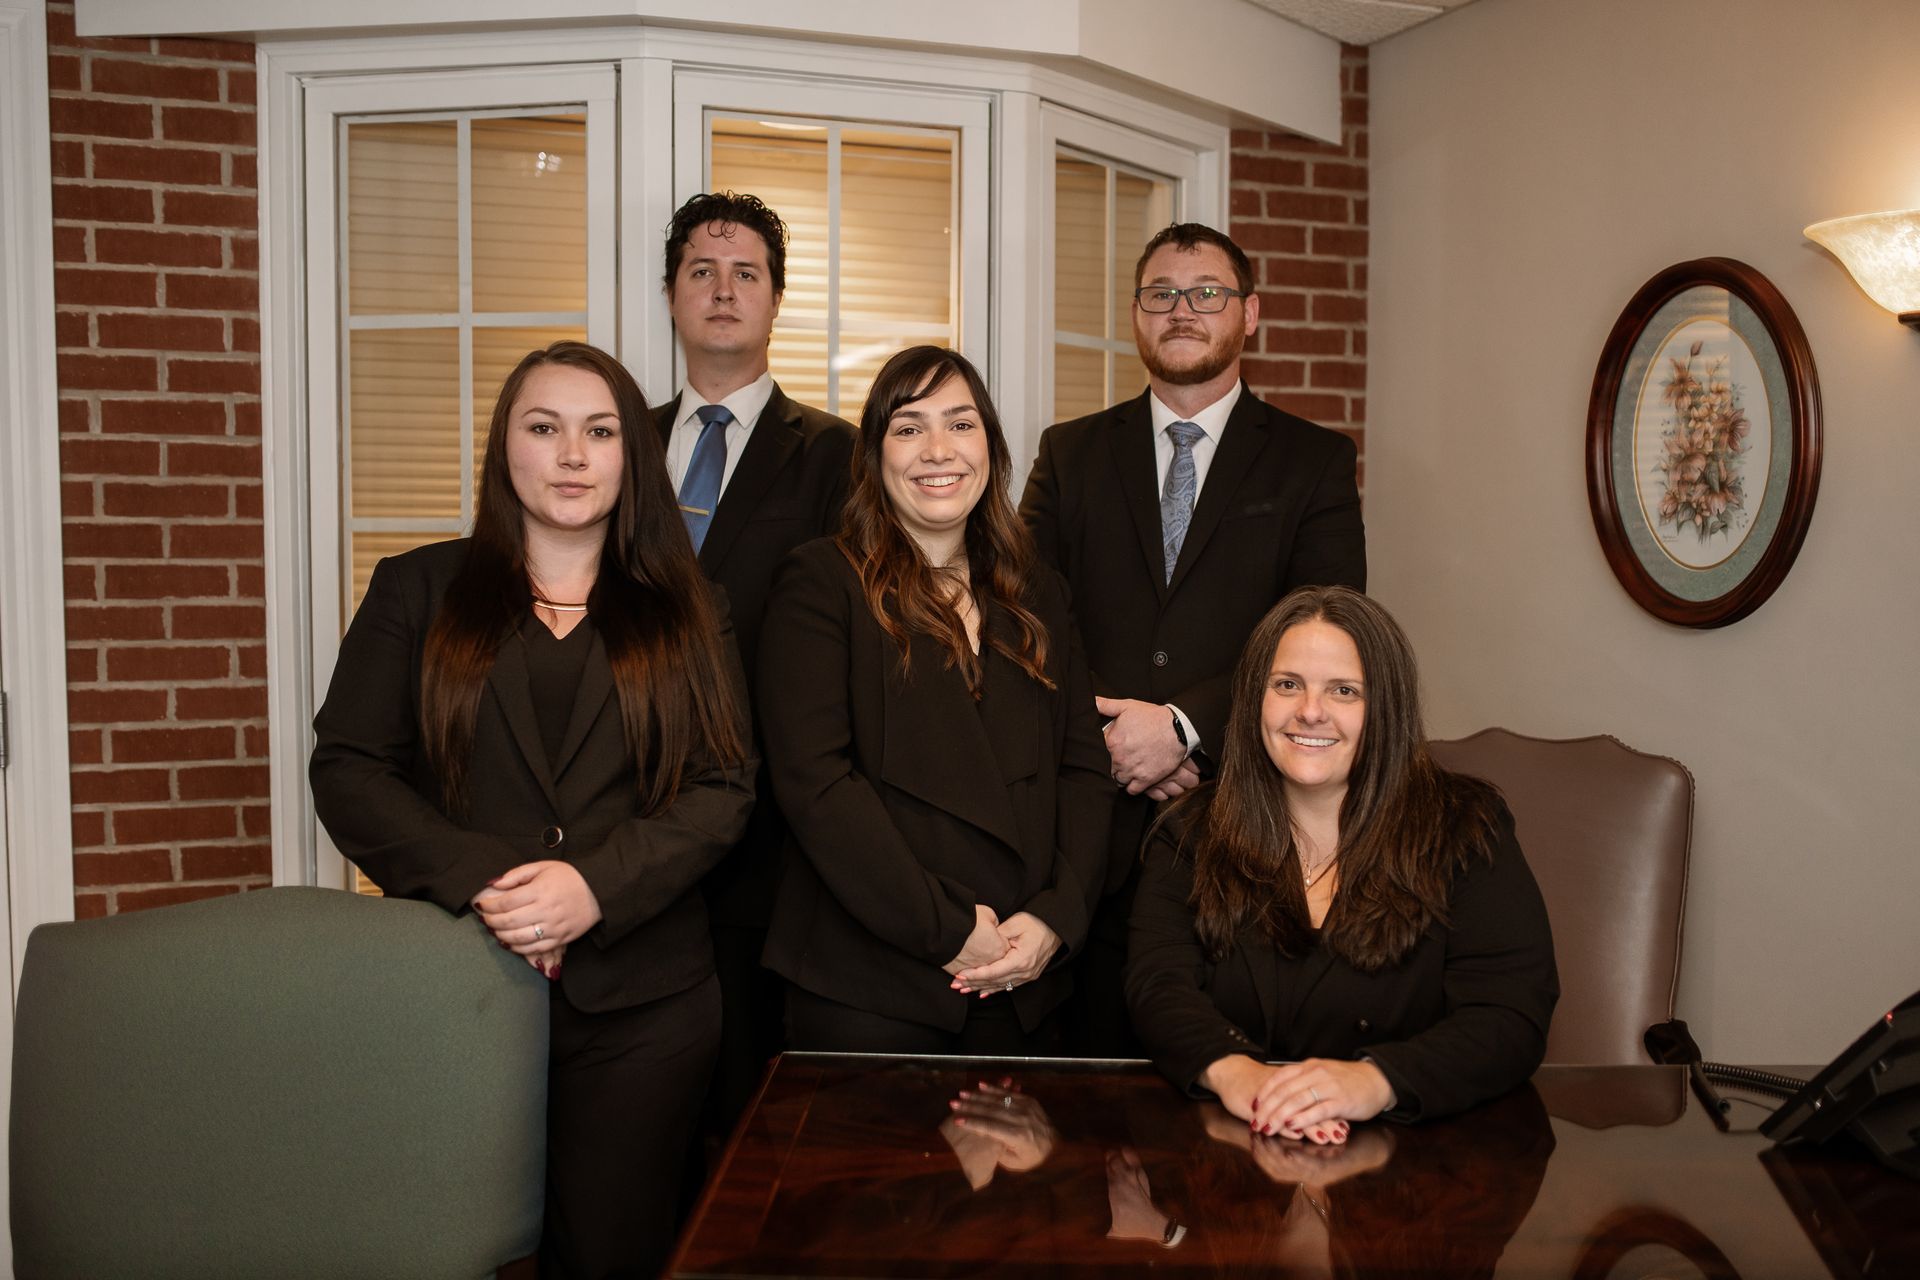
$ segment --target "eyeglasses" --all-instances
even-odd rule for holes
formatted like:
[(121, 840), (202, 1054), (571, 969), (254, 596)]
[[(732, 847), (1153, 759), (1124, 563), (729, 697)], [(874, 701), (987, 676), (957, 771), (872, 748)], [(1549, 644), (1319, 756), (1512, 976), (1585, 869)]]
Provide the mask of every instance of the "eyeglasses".
[(1185, 297), (1191, 310), (1198, 314), (1214, 314), (1225, 310), (1229, 299), (1247, 297), (1246, 291), (1215, 285), (1200, 285), (1182, 289), (1160, 286), (1143, 286), (1134, 291), (1135, 301), (1142, 311), (1152, 314), (1170, 313), (1176, 309), (1181, 298)]

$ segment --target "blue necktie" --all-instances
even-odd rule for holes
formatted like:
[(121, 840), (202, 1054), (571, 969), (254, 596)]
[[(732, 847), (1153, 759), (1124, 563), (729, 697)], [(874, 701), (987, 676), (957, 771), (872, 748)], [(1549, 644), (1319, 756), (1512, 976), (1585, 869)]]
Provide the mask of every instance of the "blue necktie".
[(727, 457), (726, 429), (735, 420), (728, 409), (720, 405), (705, 405), (696, 410), (696, 414), (704, 425), (680, 488), (679, 505), (695, 550), (700, 551), (720, 496)]
[(1191, 521), (1198, 484), (1192, 446), (1205, 434), (1201, 428), (1190, 422), (1173, 422), (1166, 429), (1174, 444), (1174, 455), (1167, 474), (1161, 504), (1165, 579), (1170, 582)]

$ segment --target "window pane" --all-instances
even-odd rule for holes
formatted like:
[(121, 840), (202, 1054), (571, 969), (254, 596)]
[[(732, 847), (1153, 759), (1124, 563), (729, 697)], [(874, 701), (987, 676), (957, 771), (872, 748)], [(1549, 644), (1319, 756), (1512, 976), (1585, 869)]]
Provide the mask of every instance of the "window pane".
[(353, 517), (461, 517), (459, 335), (456, 329), (355, 331), (350, 335), (349, 470)]
[(458, 309), (458, 241), (457, 126), (452, 122), (357, 123), (348, 127), (347, 162), (347, 228), (349, 311), (355, 314), (390, 313), (448, 313)]
[(473, 331), (472, 391), (474, 492), (477, 497), (486, 443), (495, 404), (504, 381), (521, 359), (534, 350), (564, 339), (585, 341), (584, 327), (534, 328), (476, 327)]
[(1135, 267), (1141, 250), (1152, 235), (1172, 222), (1172, 183), (1120, 171), (1115, 173), (1115, 229), (1112, 253), (1113, 299), (1114, 309), (1111, 336), (1121, 338), (1131, 336), (1131, 306)]
[(583, 116), (533, 119), (476, 118), (471, 125), (473, 308), (479, 311), (586, 311), (586, 128)]
[(1124, 352), (1114, 351), (1112, 358), (1113, 382), (1108, 403), (1115, 403), (1136, 397), (1147, 388), (1147, 376), (1145, 367), (1135, 351)]
[(829, 407), (827, 334), (823, 331), (775, 327), (769, 349), (770, 370), (784, 393), (797, 402), (818, 407)]
[(1065, 157), (1056, 158), (1055, 190), (1055, 329), (1096, 337), (1105, 337), (1102, 314), (1105, 308), (1106, 244), (1106, 171), (1103, 166)]
[(1054, 407), (1052, 417), (1055, 421), (1063, 421), (1098, 411), (1108, 405), (1104, 352), (1056, 343), (1054, 363)]
[(903, 335), (881, 331), (849, 331), (841, 335), (840, 351), (834, 362), (839, 371), (839, 402), (841, 415), (858, 424), (869, 389), (881, 367), (903, 348), (916, 345), (952, 346), (946, 339)]
[(842, 135), (841, 173), (842, 187), (841, 313), (844, 325), (866, 320), (909, 321), (947, 325), (953, 323), (954, 262), (951, 237), (955, 182), (953, 137), (847, 129)]
[(788, 227), (790, 240), (782, 315), (827, 318), (828, 182), (828, 131), (824, 126), (773, 121), (716, 118), (712, 124), (710, 189), (755, 194), (779, 214)]

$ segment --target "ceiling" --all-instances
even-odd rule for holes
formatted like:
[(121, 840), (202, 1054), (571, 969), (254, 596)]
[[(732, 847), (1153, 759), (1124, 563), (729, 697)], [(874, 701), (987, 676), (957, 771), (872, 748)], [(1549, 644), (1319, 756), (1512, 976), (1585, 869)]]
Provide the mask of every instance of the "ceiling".
[(1280, 16), (1349, 44), (1368, 45), (1463, 6), (1472, 0), (1249, 0), (1254, 4)]

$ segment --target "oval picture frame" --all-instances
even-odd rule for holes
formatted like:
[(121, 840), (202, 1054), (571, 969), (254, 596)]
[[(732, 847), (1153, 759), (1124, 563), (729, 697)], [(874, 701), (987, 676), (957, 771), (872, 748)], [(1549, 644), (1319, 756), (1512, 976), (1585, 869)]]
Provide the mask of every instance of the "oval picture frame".
[(1630, 596), (1647, 612), (1674, 625), (1712, 629), (1749, 615), (1769, 598), (1790, 571), (1811, 521), (1821, 471), (1821, 401), (1813, 358), (1803, 330), (1783, 296), (1758, 270), (1733, 259), (1714, 257), (1677, 263), (1651, 277), (1625, 306), (1603, 348), (1589, 401), (1586, 478), (1596, 532), (1611, 569)]

